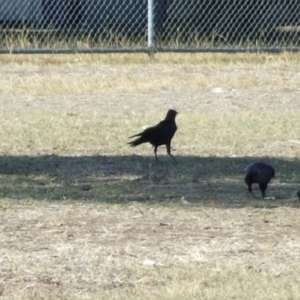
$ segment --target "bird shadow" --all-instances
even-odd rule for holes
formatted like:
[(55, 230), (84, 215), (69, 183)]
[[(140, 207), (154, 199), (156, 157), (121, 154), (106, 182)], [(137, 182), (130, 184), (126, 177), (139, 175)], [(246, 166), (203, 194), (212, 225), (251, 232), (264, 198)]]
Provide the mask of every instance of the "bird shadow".
[[(169, 156), (159, 156), (160, 161), (156, 162), (153, 156), (141, 156), (137, 155), (125, 156), (73, 156), (45, 155), (43, 156), (0, 156), (0, 170), (1, 182), (0, 197), (8, 199), (27, 199), (57, 201), (65, 200), (78, 201), (95, 201), (109, 203), (124, 203), (132, 201), (149, 201), (163, 204), (171, 201), (188, 204), (211, 205), (218, 207), (243, 207), (247, 206), (262, 207), (268, 207), (289, 206), (298, 207), (297, 192), (299, 186), (300, 170), (300, 160), (274, 157), (215, 157), (177, 156), (174, 162)], [(246, 166), (255, 161), (262, 161), (273, 165), (276, 171), (276, 179), (271, 181), (267, 190), (267, 195), (275, 197), (276, 201), (266, 201), (262, 199), (255, 199), (248, 193), (244, 180)], [(260, 197), (260, 192), (255, 184), (253, 190), (255, 196)]]

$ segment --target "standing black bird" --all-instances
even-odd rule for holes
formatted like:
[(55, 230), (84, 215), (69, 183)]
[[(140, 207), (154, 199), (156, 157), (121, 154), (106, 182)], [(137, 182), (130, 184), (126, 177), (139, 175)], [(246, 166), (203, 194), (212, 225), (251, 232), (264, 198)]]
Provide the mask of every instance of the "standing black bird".
[(262, 193), (262, 197), (265, 198), (265, 192), (267, 188), (268, 184), (271, 180), (271, 179), (275, 177), (275, 170), (271, 165), (261, 162), (257, 162), (249, 165), (246, 169), (245, 183), (247, 184), (248, 188), (248, 190), (252, 195), (255, 198), (252, 192), (252, 185), (253, 183), (257, 183)]
[(132, 136), (130, 138), (136, 137), (140, 137), (129, 143), (133, 147), (134, 147), (139, 145), (143, 143), (147, 143), (148, 142), (153, 145), (154, 149), (154, 153), (157, 161), (158, 161), (157, 154), (157, 148), (162, 145), (166, 145), (167, 153), (174, 159), (171, 153), (171, 141), (177, 129), (176, 123), (175, 122), (175, 118), (178, 113), (174, 110), (169, 110), (164, 120), (160, 122), (155, 126), (147, 128), (142, 132)]
[(297, 194), (299, 200), (300, 202), (300, 189), (299, 191), (298, 189)]

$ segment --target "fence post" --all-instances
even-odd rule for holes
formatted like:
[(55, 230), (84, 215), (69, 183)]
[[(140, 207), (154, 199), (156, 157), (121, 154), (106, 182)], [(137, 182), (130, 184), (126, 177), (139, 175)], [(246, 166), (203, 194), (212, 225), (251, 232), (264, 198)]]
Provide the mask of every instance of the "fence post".
[(154, 0), (148, 0), (148, 46), (149, 56), (153, 56), (154, 48), (154, 10)]

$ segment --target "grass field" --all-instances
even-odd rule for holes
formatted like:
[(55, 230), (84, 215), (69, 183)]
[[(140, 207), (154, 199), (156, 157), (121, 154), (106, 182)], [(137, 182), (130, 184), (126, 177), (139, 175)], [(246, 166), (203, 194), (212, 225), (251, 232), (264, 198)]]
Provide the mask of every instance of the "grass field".
[[(179, 54), (156, 55), (152, 61), (145, 55), (88, 55), (0, 56), (0, 70), (2, 75), (0, 83), (0, 229), (0, 296), (4, 299), (300, 299), (300, 269), (300, 229), (299, 204), (295, 193), (300, 186), (300, 144), (291, 141), (300, 141), (300, 67), (300, 54), (284, 54), (279, 55), (261, 54)], [(168, 157), (163, 147), (158, 150), (159, 163), (155, 162), (153, 150), (149, 144), (133, 148), (127, 145), (129, 136), (162, 120), (170, 107), (179, 111), (177, 118), (178, 130), (172, 142), (174, 161)], [(271, 163), (277, 171), (276, 178), (269, 186), (266, 194), (276, 197), (274, 201), (255, 200), (248, 193), (243, 180), (245, 168), (250, 162), (261, 160)], [(259, 197), (260, 191), (255, 186), (254, 193)]]

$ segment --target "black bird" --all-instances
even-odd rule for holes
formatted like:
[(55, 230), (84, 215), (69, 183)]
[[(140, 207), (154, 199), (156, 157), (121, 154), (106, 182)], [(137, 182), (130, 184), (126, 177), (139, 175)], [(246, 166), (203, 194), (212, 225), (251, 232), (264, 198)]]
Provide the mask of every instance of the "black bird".
[(298, 189), (297, 194), (299, 200), (300, 202), (300, 189), (299, 191)]
[(262, 197), (265, 198), (265, 192), (267, 188), (268, 184), (271, 180), (271, 179), (275, 177), (275, 169), (270, 165), (263, 162), (257, 162), (250, 164), (246, 169), (245, 183), (246, 183), (248, 187), (248, 190), (252, 195), (255, 198), (252, 191), (252, 185), (253, 183), (257, 183), (262, 193)]
[(171, 141), (177, 129), (176, 123), (175, 122), (175, 118), (178, 113), (174, 110), (169, 110), (164, 120), (160, 122), (155, 126), (147, 128), (142, 132), (132, 136), (129, 138), (140, 137), (129, 143), (133, 147), (134, 147), (139, 145), (143, 143), (147, 143), (148, 142), (153, 145), (154, 149), (154, 153), (157, 161), (158, 161), (157, 154), (157, 148), (162, 145), (166, 145), (167, 153), (174, 159), (171, 153)]

